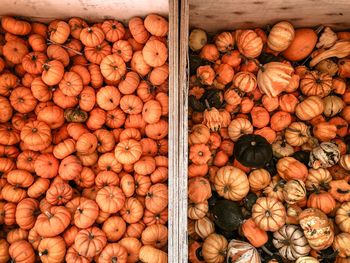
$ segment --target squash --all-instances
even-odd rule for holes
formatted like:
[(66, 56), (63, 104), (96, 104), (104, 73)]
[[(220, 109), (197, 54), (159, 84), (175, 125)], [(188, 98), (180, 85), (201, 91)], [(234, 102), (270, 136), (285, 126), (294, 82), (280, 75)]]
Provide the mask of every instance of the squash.
[(268, 236), (266, 232), (258, 227), (251, 218), (242, 223), (241, 230), (242, 233), (254, 247), (260, 247), (264, 245), (268, 240)]
[(196, 51), (201, 50), (203, 46), (207, 43), (207, 36), (205, 31), (201, 29), (193, 29), (190, 34), (189, 39), (189, 47), (190, 47), (192, 51)]
[(284, 199), (288, 204), (294, 204), (302, 200), (306, 197), (306, 190), (304, 182), (302, 180), (294, 179), (293, 180), (286, 181), (288, 182), (284, 185), (283, 191)]
[(300, 257), (308, 255), (311, 249), (306, 238), (305, 237), (301, 228), (297, 226), (293, 225), (285, 225), (277, 231), (273, 233), (273, 245), (278, 249), (281, 256), (286, 259), (291, 260), (296, 260)]
[(299, 179), (303, 181), (305, 181), (307, 177), (308, 171), (306, 166), (302, 163), (292, 157), (284, 157), (280, 159), (279, 159), (277, 163), (277, 171), (281, 178), (285, 179), (283, 180)]
[(325, 249), (332, 245), (334, 238), (334, 233), (327, 216), (321, 211), (317, 209), (313, 208), (307, 208), (300, 213), (299, 218), (300, 225), (304, 232), (305, 237), (306, 237), (311, 248), (316, 250), (320, 250)]
[(286, 211), (282, 203), (275, 198), (267, 197), (260, 197), (253, 206), (252, 211), (252, 217), (257, 226), (263, 230), (268, 231), (275, 231), (285, 224), (286, 216)]
[[(259, 168), (264, 166), (268, 162), (269, 162), (272, 157), (272, 148), (265, 138), (259, 135), (242, 135), (238, 140), (235, 145), (234, 152), (234, 156), (239, 162), (245, 166)], [(254, 158), (250, 157), (254, 156)]]
[(268, 37), (267, 43), (269, 48), (275, 51), (281, 52), (282, 51), (286, 50), (292, 42), (293, 41), (295, 32), (293, 27), (289, 22), (283, 21), (274, 25), (271, 30)]
[(305, 58), (311, 53), (314, 48), (316, 44), (318, 39), (317, 35), (312, 29), (302, 28), (300, 29), (296, 29), (295, 32), (294, 38), (290, 45), (289, 46), (282, 54), (286, 59), (293, 61), (299, 61)]
[(212, 263), (221, 263), (225, 261), (227, 246), (227, 240), (221, 235), (219, 235), (214, 233), (210, 235), (209, 235), (204, 241), (202, 249), (202, 255), (205, 261), (205, 262)]
[(214, 218), (214, 223), (220, 228), (226, 231), (232, 231), (237, 230), (243, 221), (243, 216), (240, 208), (238, 204), (238, 203), (228, 200), (218, 200), (210, 209), (210, 211)]
[(289, 65), (278, 62), (271, 62), (264, 65), (259, 71), (257, 77), (257, 83), (261, 92), (265, 94), (270, 97), (276, 97), (287, 88), (291, 80), (291, 77), (294, 71), (294, 69)]
[(227, 250), (227, 262), (232, 262), (253, 263), (257, 263), (261, 262), (261, 259), (257, 250), (253, 246), (248, 243), (238, 240), (232, 239), (228, 245)]
[(249, 191), (249, 183), (248, 179), (246, 175), (243, 171), (238, 168), (231, 166), (224, 166), (218, 170), (214, 179), (214, 185), (216, 190), (218, 194), (226, 199), (234, 201), (239, 201), (243, 199), (247, 195)]
[(315, 169), (322, 167), (322, 168), (326, 168), (330, 167), (334, 165), (339, 161), (340, 157), (340, 152), (338, 147), (335, 143), (327, 142), (323, 142), (317, 147), (316, 147), (311, 151), (310, 156), (309, 166), (314, 168)]

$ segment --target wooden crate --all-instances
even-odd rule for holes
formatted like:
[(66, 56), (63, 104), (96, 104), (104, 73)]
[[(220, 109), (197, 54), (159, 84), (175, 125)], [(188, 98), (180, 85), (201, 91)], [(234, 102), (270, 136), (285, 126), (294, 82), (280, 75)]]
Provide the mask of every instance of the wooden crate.
[(187, 175), (188, 153), (188, 126), (187, 122), (188, 110), (188, 82), (189, 78), (188, 41), (189, 30), (193, 28), (200, 28), (206, 30), (210, 35), (225, 30), (233, 30), (239, 28), (252, 28), (261, 26), (272, 25), (277, 22), (283, 20), (288, 20), (296, 27), (314, 27), (321, 24), (330, 26), (336, 30), (350, 29), (350, 1), (346, 0), (295, 0), (291, 1), (277, 0), (208, 0), (204, 1), (200, 0), (181, 0), (180, 43), (179, 47), (180, 51), (179, 68), (180, 114), (179, 118), (181, 125), (179, 135), (181, 139), (179, 152), (180, 178), (179, 220), (179, 239), (181, 240), (179, 250), (179, 262), (188, 262), (187, 223)]
[(167, 17), (169, 21), (169, 33), (168, 37), (169, 49), (169, 133), (169, 156), (169, 178), (168, 182), (169, 186), (169, 216), (168, 227), (169, 231), (168, 254), (169, 262), (178, 262), (178, 249), (179, 245), (178, 230), (178, 207), (179, 183), (178, 147), (179, 116), (178, 95), (178, 48), (179, 0), (73, 0), (1, 0), (0, 16), (10, 15), (27, 17), (34, 21), (48, 22), (57, 18), (62, 19), (73, 17), (80, 17), (92, 22), (97, 22), (106, 19), (114, 18), (120, 21), (127, 22), (132, 16), (144, 16), (151, 13), (156, 13)]

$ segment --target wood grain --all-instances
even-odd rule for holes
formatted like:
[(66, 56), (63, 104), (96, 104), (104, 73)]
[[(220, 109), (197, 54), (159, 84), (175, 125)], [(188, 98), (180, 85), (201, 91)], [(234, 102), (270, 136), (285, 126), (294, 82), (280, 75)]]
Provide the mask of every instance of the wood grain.
[(35, 18), (35, 20), (44, 21), (49, 21), (58, 18), (67, 18), (77, 16), (90, 21), (98, 21), (110, 18), (117, 18), (122, 21), (126, 21), (133, 16), (144, 16), (150, 13), (157, 13), (166, 16), (168, 15), (169, 7), (169, 2), (166, 0), (151, 0), (153, 1), (144, 0), (73, 0), (1, 0), (0, 16), (3, 15), (15, 15)]
[(279, 0), (246, 0), (242, 1), (222, 0), (189, 0), (189, 4), (190, 28), (202, 28), (206, 30), (210, 33), (226, 30), (232, 30), (238, 28), (265, 27), (268, 24), (272, 25), (277, 22), (283, 20), (287, 20), (297, 27), (312, 27), (324, 23), (336, 29), (350, 29), (350, 0), (339, 0), (335, 1), (329, 0), (295, 0), (291, 1)]

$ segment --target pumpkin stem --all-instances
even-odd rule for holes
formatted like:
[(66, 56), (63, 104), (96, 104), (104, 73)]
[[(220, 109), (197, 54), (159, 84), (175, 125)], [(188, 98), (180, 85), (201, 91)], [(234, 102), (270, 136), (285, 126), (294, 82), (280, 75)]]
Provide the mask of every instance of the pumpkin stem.
[(313, 184), (312, 183), (313, 190), (316, 194), (320, 194), (320, 192), (319, 188), (318, 188)]
[(50, 212), (46, 211), (44, 213), (48, 218), (52, 218), (53, 216)]
[(116, 257), (112, 257), (112, 263), (117, 263), (118, 261), (118, 259)]
[(210, 105), (207, 99), (205, 99), (205, 104), (208, 110), (210, 110)]
[(273, 256), (273, 253), (263, 245), (262, 247), (261, 247), (264, 252), (270, 256)]
[(319, 35), (321, 31), (325, 28), (323, 25), (321, 25), (314, 30), (317, 35)]
[(49, 39), (46, 40), (50, 43), (48, 44), (53, 44), (58, 45), (78, 55), (82, 55), (81, 56), (84, 54), (67, 46), (60, 44), (57, 43)]
[(41, 252), (39, 252), (39, 256), (42, 257), (40, 256), (47, 255), (48, 254), (48, 250), (46, 249)]

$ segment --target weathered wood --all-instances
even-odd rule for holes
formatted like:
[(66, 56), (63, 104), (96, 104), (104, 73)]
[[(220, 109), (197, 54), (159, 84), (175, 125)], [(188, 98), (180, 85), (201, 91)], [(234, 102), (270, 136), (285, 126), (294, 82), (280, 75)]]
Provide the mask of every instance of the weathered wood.
[(232, 30), (236, 28), (249, 28), (262, 26), (263, 27), (269, 24), (273, 25), (275, 23), (282, 20), (287, 20), (297, 27), (310, 27), (325, 23), (335, 29), (350, 29), (350, 1), (346, 0), (339, 0), (335, 1), (327, 0), (295, 0), (291, 1), (279, 0), (246, 0), (242, 1), (222, 0), (209, 0), (205, 1), (199, 0), (190, 0), (189, 5), (190, 27), (193, 28), (197, 27), (202, 28), (212, 33), (224, 30)]
[(180, 107), (180, 114), (179, 118), (180, 127), (179, 138), (182, 138), (179, 142), (180, 147), (179, 152), (179, 204), (179, 253), (178, 262), (188, 262), (188, 247), (187, 224), (187, 205), (188, 201), (187, 196), (187, 176), (188, 154), (188, 81), (189, 77), (188, 68), (188, 41), (189, 19), (189, 7), (188, 0), (181, 0), (181, 25), (179, 49), (180, 56), (179, 65), (179, 73), (180, 85), (179, 89), (180, 93), (180, 99), (179, 103)]
[(118, 20), (125, 21), (134, 16), (144, 16), (150, 13), (157, 13), (168, 17), (169, 3), (167, 0), (151, 0), (153, 1), (144, 0), (72, 0), (1, 0), (0, 15), (13, 15), (30, 17), (40, 21), (50, 21), (56, 18), (67, 18), (77, 16), (92, 21), (98, 21), (110, 18), (118, 18)]
[(178, 66), (179, 60), (178, 44), (179, 40), (179, 1), (175, 0), (170, 0), (169, 3), (169, 34), (168, 38), (169, 48), (169, 124), (168, 152), (169, 166), (168, 172), (169, 198), (168, 212), (169, 214), (168, 229), (168, 263), (177, 263), (179, 262), (178, 258), (180, 242), (179, 235), (179, 207), (181, 206), (180, 197), (181, 192), (179, 182), (180, 179), (179, 174), (179, 125), (179, 98), (179, 82), (178, 78), (179, 70)]

